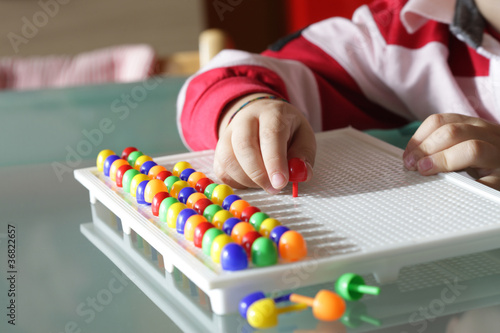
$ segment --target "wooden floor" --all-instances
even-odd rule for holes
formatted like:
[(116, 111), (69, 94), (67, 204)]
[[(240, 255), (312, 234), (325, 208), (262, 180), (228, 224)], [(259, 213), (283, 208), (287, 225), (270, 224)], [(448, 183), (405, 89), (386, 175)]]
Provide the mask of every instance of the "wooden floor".
[[(153, 46), (160, 56), (175, 52), (197, 50), (197, 38), (204, 27), (203, 16), (203, 2), (199, 0), (36, 0), (0, 0), (0, 57), (60, 54), (74, 54), (114, 45), (133, 43), (146, 43)], [(45, 8), (40, 4), (46, 4)]]

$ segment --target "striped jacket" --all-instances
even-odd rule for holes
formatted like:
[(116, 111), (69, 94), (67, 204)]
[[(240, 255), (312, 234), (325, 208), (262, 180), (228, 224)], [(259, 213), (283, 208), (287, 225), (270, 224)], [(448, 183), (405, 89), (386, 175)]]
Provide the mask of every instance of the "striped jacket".
[(256, 92), (270, 93), (287, 99), (304, 113), (315, 131), (352, 126), (361, 130), (371, 128), (388, 128), (402, 125), (411, 120), (422, 120), (434, 113), (459, 113), (498, 122), (500, 118), (500, 38), (498, 33), (488, 26), (471, 0), (376, 0), (357, 9), (351, 20), (335, 17), (319, 22), (279, 41), (260, 55), (234, 50), (226, 50), (217, 55), (209, 64), (187, 80), (179, 95), (177, 103), (177, 120), (180, 132), (187, 146), (193, 150), (212, 149), (216, 146), (218, 119), (226, 104), (239, 97)]

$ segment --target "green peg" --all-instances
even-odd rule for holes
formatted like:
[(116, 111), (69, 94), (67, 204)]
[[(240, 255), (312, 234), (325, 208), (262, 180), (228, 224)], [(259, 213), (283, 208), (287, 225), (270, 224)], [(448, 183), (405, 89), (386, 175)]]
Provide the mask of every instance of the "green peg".
[(180, 178), (172, 175), (172, 176), (167, 177), (164, 182), (167, 187), (168, 192), (170, 193), (171, 190), (174, 183), (180, 180)]
[(209, 184), (205, 189), (204, 193), (207, 198), (211, 200), (212, 198), (212, 194), (214, 190), (219, 184), (215, 183), (211, 183), (213, 184)]
[(360, 299), (364, 294), (377, 295), (380, 293), (380, 288), (375, 286), (367, 286), (364, 281), (362, 277), (353, 273), (346, 273), (339, 278), (335, 284), (335, 289), (338, 294), (346, 300), (351, 301)]

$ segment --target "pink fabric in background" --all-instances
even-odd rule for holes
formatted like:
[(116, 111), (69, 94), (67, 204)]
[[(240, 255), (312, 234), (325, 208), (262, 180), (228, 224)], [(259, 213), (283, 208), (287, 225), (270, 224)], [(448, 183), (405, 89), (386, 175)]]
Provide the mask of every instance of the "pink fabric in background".
[(25, 90), (56, 87), (63, 87), (114, 82), (130, 82), (143, 80), (152, 75), (155, 63), (155, 52), (150, 46), (142, 44), (138, 45), (126, 45), (106, 48), (71, 56), (62, 56), (58, 55), (41, 57), (17, 58), (0, 58), (0, 90)]

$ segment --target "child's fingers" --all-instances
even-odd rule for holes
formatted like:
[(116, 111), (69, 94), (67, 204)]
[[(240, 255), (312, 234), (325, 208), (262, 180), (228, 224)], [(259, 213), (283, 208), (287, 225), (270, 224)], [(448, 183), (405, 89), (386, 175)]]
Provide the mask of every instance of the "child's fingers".
[(247, 177), (245, 173), (241, 168), (233, 152), (230, 142), (224, 140), (220, 140), (215, 152), (214, 159), (214, 171), (217, 177), (224, 183), (235, 188), (245, 188), (254, 185), (252, 181)]
[(479, 182), (485, 185), (495, 189), (500, 190), (500, 170), (495, 170), (495, 171), (487, 176), (481, 178), (477, 180)]
[(469, 140), (460, 143), (449, 148), (429, 156), (424, 157), (417, 162), (417, 170), (423, 175), (431, 175), (440, 172), (446, 172), (460, 170), (470, 167), (481, 168), (498, 168), (500, 165), (500, 152), (496, 147), (488, 142), (477, 140)]
[(415, 170), (417, 161), (426, 156), (434, 154), (438, 152), (449, 148), (461, 142), (476, 139), (486, 141), (496, 140), (482, 127), (464, 123), (449, 123), (438, 128), (427, 136), (423, 141), (404, 157), (404, 165), (409, 170)]
[(406, 148), (403, 154), (404, 159), (410, 153), (418, 146), (432, 133), (442, 126), (446, 124), (455, 123), (476, 123), (475, 118), (470, 117), (458, 114), (444, 113), (446, 114), (435, 114), (428, 117), (419, 127), (408, 143)]
[(279, 192), (273, 188), (270, 183), (262, 157), (259, 140), (259, 124), (257, 120), (254, 121), (248, 122), (247, 121), (246, 126), (239, 127), (232, 132), (231, 140), (233, 148), (234, 154), (244, 172), (254, 184), (252, 187), (258, 186), (273, 194)]
[[(293, 125), (294, 119), (298, 117), (294, 114), (282, 112), (284, 110), (275, 110), (271, 112), (262, 113), (259, 120), (260, 124), (259, 128), (260, 146), (263, 160), (269, 181), (262, 184), (265, 186), (272, 186), (276, 192), (285, 187), (288, 182), (287, 151), (287, 147), (290, 136), (293, 129)], [(282, 104), (281, 108), (290, 107), (286, 104)], [(275, 191), (268, 189), (268, 192), (274, 193)]]

